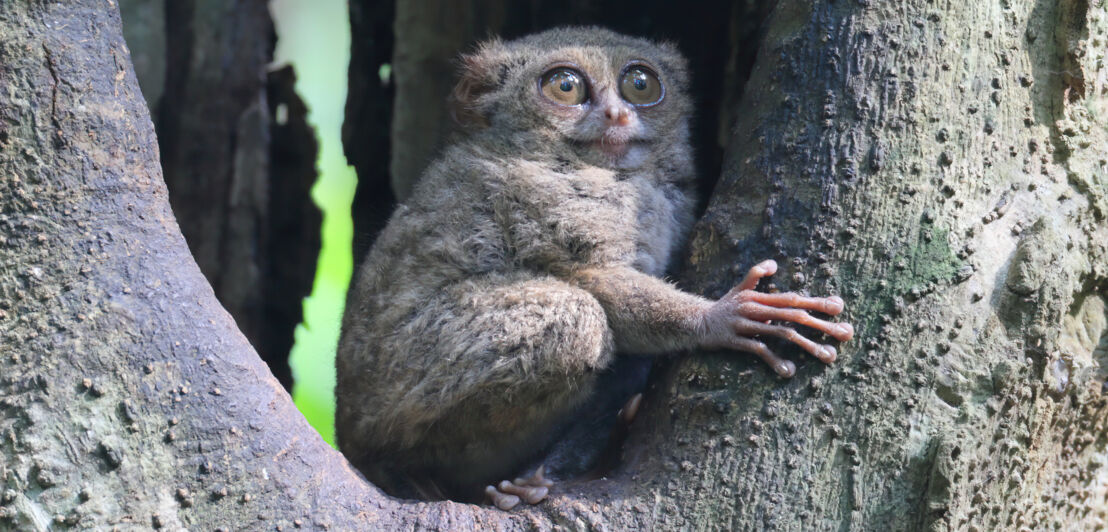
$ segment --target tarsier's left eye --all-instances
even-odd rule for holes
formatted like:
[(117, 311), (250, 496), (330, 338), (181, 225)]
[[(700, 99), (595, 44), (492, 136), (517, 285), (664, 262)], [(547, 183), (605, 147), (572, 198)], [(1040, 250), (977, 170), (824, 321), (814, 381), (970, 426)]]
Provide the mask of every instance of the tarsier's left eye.
[(643, 106), (656, 104), (662, 99), (664, 92), (661, 82), (655, 74), (644, 67), (638, 66), (633, 66), (626, 71), (620, 81), (620, 92), (622, 97), (631, 104)]
[(573, 69), (563, 67), (559, 67), (546, 72), (540, 79), (540, 90), (544, 96), (555, 103), (571, 106), (579, 105), (587, 99), (588, 89), (582, 75)]

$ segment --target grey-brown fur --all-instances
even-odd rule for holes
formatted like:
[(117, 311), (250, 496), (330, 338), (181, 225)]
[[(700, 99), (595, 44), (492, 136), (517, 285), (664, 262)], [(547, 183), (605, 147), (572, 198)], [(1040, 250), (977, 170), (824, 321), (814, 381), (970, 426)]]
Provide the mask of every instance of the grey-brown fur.
[[(685, 62), (674, 48), (596, 28), (568, 28), (548, 31), (511, 42), (491, 41), (466, 58), (456, 98), (469, 127), (425, 172), (408, 202), (397, 209), (358, 273), (348, 298), (337, 362), (337, 434), (342, 450), (372, 481), (395, 493), (406, 482), (450, 496), (466, 496), (488, 483), (514, 475), (589, 394), (597, 372), (611, 364), (613, 353), (660, 354), (704, 345), (754, 350), (734, 338), (743, 300), (713, 302), (684, 292), (659, 279), (692, 223), (692, 157), (688, 139), (689, 103)], [(551, 104), (538, 92), (538, 79), (552, 65), (568, 62), (590, 77), (590, 104), (572, 109)], [(626, 63), (640, 60), (658, 73), (667, 93), (658, 105), (636, 109), (619, 99), (616, 82)], [(589, 141), (619, 142), (630, 134), (636, 137), (622, 158), (611, 156)], [(632, 114), (626, 126), (613, 126), (604, 111), (614, 105)]]

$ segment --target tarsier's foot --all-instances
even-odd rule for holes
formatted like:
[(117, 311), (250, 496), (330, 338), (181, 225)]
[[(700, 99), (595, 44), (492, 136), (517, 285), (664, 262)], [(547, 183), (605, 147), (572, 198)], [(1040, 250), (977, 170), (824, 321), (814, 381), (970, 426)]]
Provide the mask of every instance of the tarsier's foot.
[(840, 314), (845, 306), (840, 297), (808, 297), (793, 293), (768, 293), (754, 291), (760, 279), (775, 274), (778, 265), (772, 260), (766, 260), (751, 268), (743, 281), (717, 302), (709, 315), (709, 344), (754, 353), (767, 363), (782, 377), (791, 377), (795, 372), (795, 365), (772, 352), (764, 343), (753, 338), (757, 336), (775, 336), (794, 343), (825, 363), (832, 363), (838, 355), (834, 346), (813, 342), (792, 328), (770, 324), (771, 321), (791, 322), (813, 328), (843, 342), (852, 338), (854, 331), (850, 324), (830, 322), (811, 316), (807, 311), (814, 311), (833, 316)]
[(636, 416), (642, 403), (643, 397), (643, 393), (636, 393), (630, 398), (626, 402), (623, 407), (619, 410), (618, 415), (620, 421), (624, 426), (628, 426), (632, 423)]
[(485, 493), (499, 509), (507, 511), (517, 506), (521, 501), (532, 505), (537, 504), (546, 498), (549, 492), (549, 488), (553, 486), (553, 481), (545, 478), (544, 473), (545, 466), (541, 466), (531, 475), (524, 478), (517, 478), (513, 481), (503, 480), (495, 487), (490, 485), (485, 488)]

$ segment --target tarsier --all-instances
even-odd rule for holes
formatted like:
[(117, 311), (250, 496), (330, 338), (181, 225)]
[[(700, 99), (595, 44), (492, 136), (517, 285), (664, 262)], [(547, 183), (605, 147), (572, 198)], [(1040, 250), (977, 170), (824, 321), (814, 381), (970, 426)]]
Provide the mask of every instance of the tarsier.
[(469, 500), (486, 492), (501, 509), (544, 499), (550, 483), (539, 476), (505, 482), (547, 445), (590, 393), (598, 373), (611, 364), (616, 353), (659, 355), (697, 348), (724, 348), (756, 354), (784, 378), (794, 375), (795, 365), (772, 352), (758, 337), (783, 337), (827, 364), (835, 360), (837, 351), (772, 321), (802, 324), (844, 342), (854, 335), (851, 325), (814, 318), (808, 310), (835, 316), (844, 309), (841, 298), (755, 291), (759, 280), (776, 272), (773, 260), (756, 264), (736, 287), (716, 302), (684, 291), (659, 278), (685, 240), (693, 220), (694, 170), (689, 138), (690, 103), (685, 59), (673, 47), (594, 28), (561, 28), (506, 42), (492, 40), (462, 58), (462, 73), (453, 98), (466, 129), (423, 174), (410, 198), (397, 209), (360, 268), (347, 302), (337, 362), (337, 430), (340, 449), (371, 481), (390, 492)]

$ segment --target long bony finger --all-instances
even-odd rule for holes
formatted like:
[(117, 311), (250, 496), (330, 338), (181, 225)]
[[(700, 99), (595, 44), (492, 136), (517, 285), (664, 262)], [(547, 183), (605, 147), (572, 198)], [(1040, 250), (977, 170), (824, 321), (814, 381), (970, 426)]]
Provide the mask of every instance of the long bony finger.
[(774, 260), (770, 259), (761, 262), (750, 269), (744, 278), (735, 289), (739, 291), (744, 290), (753, 290), (761, 279), (774, 274), (777, 270), (777, 264)]
[(749, 352), (755, 354), (771, 367), (778, 375), (784, 378), (790, 378), (794, 375), (796, 370), (795, 365), (790, 361), (782, 358), (774, 353), (763, 343), (759, 341), (747, 338), (735, 338), (734, 348), (743, 351)]

